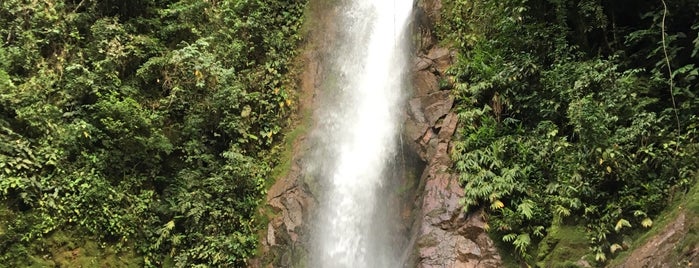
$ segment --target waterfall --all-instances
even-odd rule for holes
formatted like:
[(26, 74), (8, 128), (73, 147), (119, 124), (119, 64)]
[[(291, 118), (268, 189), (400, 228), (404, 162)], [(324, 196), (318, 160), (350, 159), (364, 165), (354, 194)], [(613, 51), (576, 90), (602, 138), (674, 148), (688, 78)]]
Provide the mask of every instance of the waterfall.
[(401, 104), (404, 99), (408, 48), (407, 30), (414, 0), (348, 0), (341, 9), (338, 26), (337, 48), (333, 53), (331, 66), (332, 80), (325, 91), (328, 96), (319, 111), (319, 134), (321, 151), (310, 166), (321, 171), (319, 181), (323, 188), (316, 223), (312, 234), (311, 267), (398, 267), (399, 244), (391, 238), (391, 218), (397, 218), (398, 212), (389, 208), (384, 193), (393, 189), (387, 189), (386, 179), (390, 177), (391, 167), (396, 157), (401, 117)]

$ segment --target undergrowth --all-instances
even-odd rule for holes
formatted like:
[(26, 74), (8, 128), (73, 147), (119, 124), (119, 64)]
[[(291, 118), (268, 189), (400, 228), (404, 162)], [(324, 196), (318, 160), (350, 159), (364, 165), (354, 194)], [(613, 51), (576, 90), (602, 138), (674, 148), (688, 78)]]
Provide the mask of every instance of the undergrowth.
[[(699, 108), (697, 80), (699, 73), (699, 21), (696, 16), (699, 7), (690, 1), (669, 3), (667, 17), (662, 4), (644, 1), (631, 3), (603, 3), (596, 1), (507, 0), (503, 1), (456, 1), (445, 3), (443, 21), (437, 28), (442, 42), (459, 50), (456, 62), (448, 71), (461, 123), (452, 157), (465, 189), (464, 204), (467, 210), (484, 207), (488, 215), (490, 232), (523, 262), (534, 266), (540, 260), (534, 253), (562, 223), (572, 221), (583, 227), (592, 261), (602, 266), (624, 247), (625, 237), (651, 228), (659, 214), (674, 196), (680, 196), (692, 185), (699, 158), (699, 119), (695, 113)], [(667, 73), (669, 63), (673, 74)]]

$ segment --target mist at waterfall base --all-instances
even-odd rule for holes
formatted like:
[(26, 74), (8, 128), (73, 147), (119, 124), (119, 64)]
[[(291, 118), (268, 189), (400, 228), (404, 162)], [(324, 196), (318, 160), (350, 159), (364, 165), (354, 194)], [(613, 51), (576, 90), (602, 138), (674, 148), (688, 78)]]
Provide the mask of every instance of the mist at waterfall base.
[(318, 112), (318, 124), (315, 137), (319, 137), (315, 156), (307, 168), (318, 174), (321, 187), (318, 209), (311, 232), (312, 247), (309, 258), (310, 267), (399, 267), (402, 250), (392, 235), (391, 226), (398, 218), (398, 212), (390, 206), (384, 195), (389, 190), (387, 180), (391, 175), (397, 157), (401, 116), (401, 104), (405, 98), (405, 79), (408, 49), (407, 30), (414, 0), (353, 0), (340, 7), (336, 47), (330, 61), (328, 80), (324, 86), (325, 97)]

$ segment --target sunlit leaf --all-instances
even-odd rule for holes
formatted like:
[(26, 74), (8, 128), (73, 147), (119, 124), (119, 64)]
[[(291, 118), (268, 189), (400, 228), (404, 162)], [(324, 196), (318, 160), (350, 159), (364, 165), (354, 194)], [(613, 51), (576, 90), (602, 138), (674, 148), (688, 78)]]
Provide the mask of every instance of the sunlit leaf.
[(631, 226), (630, 222), (624, 219), (621, 219), (616, 223), (614, 228), (616, 232), (620, 232), (623, 227), (631, 227)]
[(504, 207), (505, 207), (504, 203), (499, 200), (494, 201), (491, 205), (490, 208), (494, 210), (503, 208)]
[(642, 216), (646, 216), (647, 215), (644, 211), (640, 210), (635, 210), (634, 212), (634, 216), (638, 217)]
[(605, 254), (601, 252), (599, 252), (595, 254), (595, 260), (599, 262), (603, 262), (607, 259)]
[(615, 243), (610, 246), (610, 251), (613, 255), (616, 251), (621, 250), (624, 248), (620, 245)]

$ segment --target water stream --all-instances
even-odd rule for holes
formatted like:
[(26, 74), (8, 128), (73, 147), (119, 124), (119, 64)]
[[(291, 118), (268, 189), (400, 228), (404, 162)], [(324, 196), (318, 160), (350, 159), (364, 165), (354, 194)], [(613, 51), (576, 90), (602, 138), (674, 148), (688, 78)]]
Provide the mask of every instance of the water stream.
[(329, 96), (320, 109), (319, 131), (324, 140), (321, 151), (315, 161), (315, 168), (324, 170), (320, 179), (324, 189), (321, 198), (313, 238), (314, 245), (311, 254), (311, 267), (399, 267), (399, 257), (401, 250), (392, 235), (391, 226), (399, 213), (391, 208), (384, 196), (389, 185), (386, 181), (392, 171), (391, 165), (396, 162), (401, 116), (400, 109), (405, 93), (405, 78), (408, 52), (407, 31), (413, 0), (348, 0), (340, 10), (337, 48), (331, 61), (332, 88), (326, 90)]

